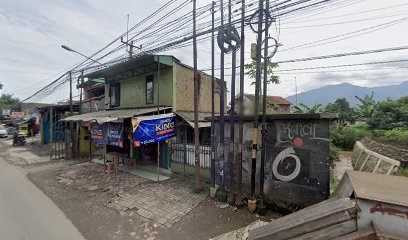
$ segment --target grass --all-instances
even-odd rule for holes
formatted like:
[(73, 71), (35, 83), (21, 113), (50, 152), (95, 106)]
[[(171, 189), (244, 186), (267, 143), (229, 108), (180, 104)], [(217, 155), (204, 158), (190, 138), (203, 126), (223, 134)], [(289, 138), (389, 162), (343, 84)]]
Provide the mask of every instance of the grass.
[(404, 177), (408, 177), (408, 168), (402, 168), (398, 171), (397, 175), (404, 176)]
[(331, 179), (330, 182), (330, 194), (332, 194), (335, 190), (337, 187), (339, 183), (339, 180), (333, 179)]

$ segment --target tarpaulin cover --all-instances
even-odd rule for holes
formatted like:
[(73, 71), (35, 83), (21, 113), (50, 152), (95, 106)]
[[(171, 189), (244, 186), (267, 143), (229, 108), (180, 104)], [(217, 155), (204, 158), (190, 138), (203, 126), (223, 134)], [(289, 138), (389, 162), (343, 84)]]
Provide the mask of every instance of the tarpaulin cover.
[(164, 114), (151, 116), (135, 117), (132, 119), (132, 123), (134, 135), (134, 146), (138, 147), (143, 145), (160, 142), (173, 137), (176, 135), (176, 116), (173, 112), (169, 114)]
[(123, 124), (121, 123), (105, 123), (100, 125), (98, 124), (93, 124), (90, 131), (92, 141), (93, 141), (99, 144), (110, 145), (122, 147), (123, 145)]

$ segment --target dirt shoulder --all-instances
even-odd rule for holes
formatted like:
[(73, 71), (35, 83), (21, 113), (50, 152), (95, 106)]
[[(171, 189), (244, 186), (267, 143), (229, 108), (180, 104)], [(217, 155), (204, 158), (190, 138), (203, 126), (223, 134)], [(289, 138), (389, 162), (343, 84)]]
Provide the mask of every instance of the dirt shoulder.
[(270, 214), (264, 217), (260, 217), (254, 214), (250, 214), (246, 209), (236, 209), (232, 207), (221, 208), (212, 200), (206, 197), (198, 206), (193, 209), (170, 228), (164, 226), (148, 219), (141, 217), (137, 214), (130, 216), (126, 216), (122, 215), (116, 211), (105, 206), (111, 197), (109, 194), (101, 192), (96, 194), (91, 191), (87, 192), (77, 189), (72, 189), (63, 185), (56, 180), (62, 168), (54, 168), (27, 174), (30, 180), (34, 183), (48, 196), (54, 201), (79, 230), (87, 240), (107, 239), (207, 239), (235, 229), (243, 227), (259, 219), (267, 221), (278, 216)]

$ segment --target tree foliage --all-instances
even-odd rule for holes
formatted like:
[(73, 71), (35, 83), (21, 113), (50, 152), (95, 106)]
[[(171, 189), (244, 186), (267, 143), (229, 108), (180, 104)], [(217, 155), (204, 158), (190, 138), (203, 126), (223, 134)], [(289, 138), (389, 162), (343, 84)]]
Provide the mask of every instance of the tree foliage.
[(20, 109), (20, 101), (18, 98), (14, 98), (12, 94), (2, 94), (0, 97), (0, 109), (9, 109), (13, 111), (19, 111)]
[[(268, 77), (267, 84), (279, 84), (280, 82), (280, 80), (279, 76), (275, 75), (274, 74), (273, 70), (278, 67), (280, 66), (276, 63), (275, 63), (268, 61), (267, 67), (267, 71)], [(256, 62), (254, 59), (251, 63), (245, 64), (244, 68), (246, 69), (245, 74), (251, 78), (254, 79), (256, 78)], [(263, 79), (263, 72), (264, 64), (265, 63), (261, 62), (261, 79)], [(250, 84), (253, 85), (255, 84), (255, 81), (254, 81)]]
[(344, 98), (338, 98), (334, 103), (330, 103), (325, 106), (324, 112), (337, 113), (338, 113), (339, 118), (338, 119), (339, 123), (343, 125), (348, 123), (350, 124), (354, 124), (356, 120), (355, 114), (356, 114), (355, 110), (351, 107), (349, 102)]
[(299, 106), (294, 106), (295, 113), (317, 113), (321, 112), (321, 110), (322, 104), (316, 104), (310, 107), (302, 103), (300, 103)]
[(371, 119), (368, 119), (368, 123), (371, 129), (390, 130), (396, 128), (400, 128), (408, 130), (408, 95), (397, 100), (388, 99), (377, 104), (375, 110), (372, 115)]
[(370, 96), (366, 95), (362, 98), (355, 96), (355, 98), (360, 102), (358, 103), (357, 104), (357, 110), (358, 116), (364, 119), (370, 119), (372, 116), (374, 112), (377, 105), (377, 103), (374, 99), (374, 92), (372, 92)]

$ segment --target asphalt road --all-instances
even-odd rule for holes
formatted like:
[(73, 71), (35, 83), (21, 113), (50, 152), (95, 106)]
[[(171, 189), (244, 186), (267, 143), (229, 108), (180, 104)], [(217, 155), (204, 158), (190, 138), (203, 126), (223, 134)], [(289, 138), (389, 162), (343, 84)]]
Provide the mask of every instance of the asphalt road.
[(84, 239), (71, 222), (67, 219), (62, 211), (40, 190), (31, 182), (28, 179), (22, 169), (11, 165), (7, 163), (0, 156), (0, 239), (15, 240), (80, 240)]

